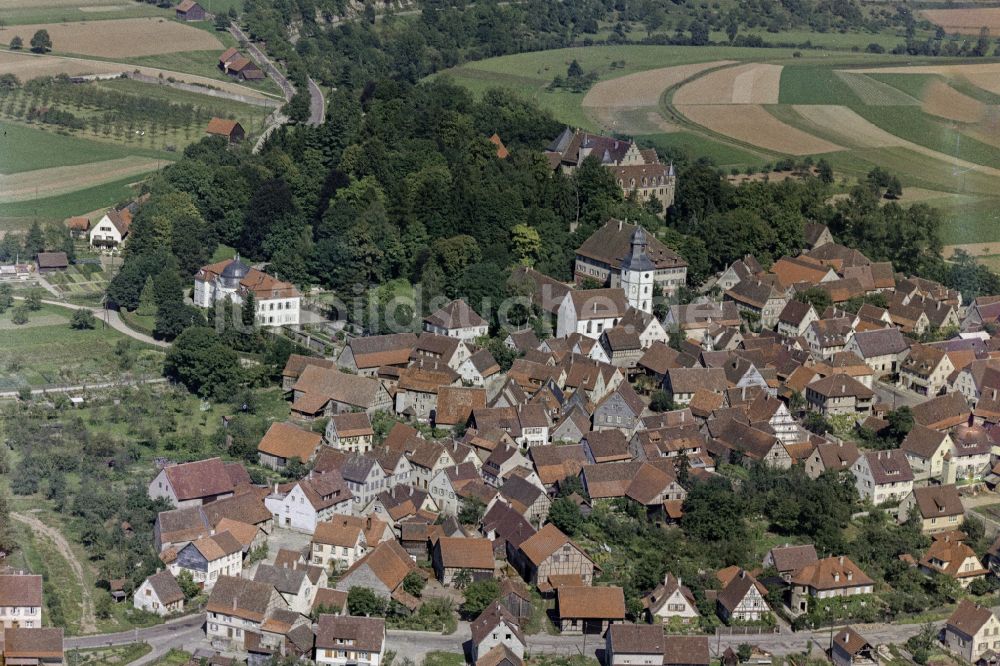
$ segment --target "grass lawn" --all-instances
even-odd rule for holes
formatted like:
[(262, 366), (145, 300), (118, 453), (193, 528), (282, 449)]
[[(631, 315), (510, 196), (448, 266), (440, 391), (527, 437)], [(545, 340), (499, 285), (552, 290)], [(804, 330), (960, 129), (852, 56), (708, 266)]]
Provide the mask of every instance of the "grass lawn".
[(151, 652), (153, 647), (147, 643), (136, 643), (127, 645), (108, 648), (80, 649), (67, 652), (67, 659), (68, 663), (81, 666), (104, 664), (128, 664)]
[(141, 177), (130, 177), (125, 179), (108, 183), (66, 194), (29, 201), (0, 204), (0, 229), (9, 230), (27, 229), (36, 218), (41, 222), (52, 221), (61, 221), (70, 216), (82, 214), (128, 200), (136, 194), (131, 185), (142, 179)]
[(226, 245), (219, 243), (210, 260), (211, 264), (212, 263), (234, 258), (236, 252), (235, 249)]
[(121, 354), (115, 348), (119, 341), (128, 340), (131, 348), (139, 350), (136, 366), (131, 372), (136, 376), (158, 376), (164, 352), (143, 345), (110, 328), (104, 329), (99, 321), (95, 330), (72, 330), (68, 324), (72, 311), (57, 306), (43, 305), (40, 310), (29, 313), (29, 323), (19, 326), (11, 322), (13, 307), (0, 316), (0, 390), (12, 390), (24, 385), (35, 387), (59, 384), (83, 384), (118, 379), (122, 374), (117, 368), (117, 361)]
[(128, 148), (74, 136), (64, 135), (40, 127), (0, 120), (0, 173), (9, 174), (52, 167), (76, 165), (99, 161), (121, 158), (136, 154), (157, 157), (160, 151)]
[(463, 666), (466, 662), (464, 655), (460, 653), (445, 652), (439, 651), (428, 652), (423, 662), (423, 666)]
[(129, 312), (123, 309), (119, 313), (120, 318), (131, 328), (137, 331), (152, 336), (155, 323), (155, 315), (142, 315), (135, 312)]
[[(26, 2), (21, 6), (3, 7), (3, 18), (5, 23), (10, 26), (27, 24), (71, 22), (150, 17), (174, 17), (174, 9), (163, 9), (151, 4), (140, 2), (131, 2), (127, 0), (87, 0), (87, 3), (80, 3), (86, 10), (79, 6), (68, 6), (55, 3), (48, 5), (43, 2)], [(22, 37), (27, 41), (29, 34)]]

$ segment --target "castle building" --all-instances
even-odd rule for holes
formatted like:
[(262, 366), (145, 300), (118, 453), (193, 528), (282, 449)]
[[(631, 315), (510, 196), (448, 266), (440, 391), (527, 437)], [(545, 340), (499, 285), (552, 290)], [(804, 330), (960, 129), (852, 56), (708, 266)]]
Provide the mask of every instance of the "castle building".
[(241, 306), (252, 293), (256, 306), (256, 322), (261, 326), (299, 325), (300, 319), (301, 294), (294, 285), (280, 280), (257, 269), (249, 267), (237, 257), (202, 267), (195, 276), (194, 293), (194, 304), (203, 308), (211, 308), (216, 302), (227, 299)]
[[(574, 279), (578, 284), (589, 278), (605, 286), (625, 288), (626, 277), (625, 272), (629, 273), (628, 280), (640, 287), (638, 280), (647, 280), (646, 274), (651, 273), (653, 285), (663, 287), (665, 294), (670, 295), (686, 283), (687, 263), (683, 258), (641, 227), (618, 220), (612, 219), (596, 231), (577, 249), (574, 270)], [(641, 258), (635, 255), (634, 264), (632, 258), (636, 250), (634, 243), (637, 230), (641, 230)], [(640, 307), (629, 301), (635, 308), (651, 313), (651, 295), (649, 309)]]

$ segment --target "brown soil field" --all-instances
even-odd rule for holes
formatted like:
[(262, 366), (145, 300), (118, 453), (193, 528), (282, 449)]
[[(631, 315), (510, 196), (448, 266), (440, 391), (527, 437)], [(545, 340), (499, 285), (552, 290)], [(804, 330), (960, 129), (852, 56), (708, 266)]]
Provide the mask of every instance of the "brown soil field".
[(133, 18), (67, 23), (23, 25), (0, 28), (0, 43), (7, 44), (16, 34), (26, 41), (39, 29), (46, 29), (49, 33), (55, 51), (59, 52), (113, 58), (136, 57), (186, 51), (223, 49), (222, 43), (209, 32), (164, 19), (156, 18)]
[(809, 134), (779, 120), (770, 114), (761, 105), (684, 105), (676, 107), (678, 111), (692, 121), (713, 131), (767, 150), (794, 155), (810, 155), (842, 150), (842, 147)]
[(924, 10), (919, 13), (929, 21), (944, 28), (949, 33), (961, 33), (978, 35), (981, 28), (985, 26), (995, 33), (1000, 27), (1000, 8), (969, 8), (965, 9), (940, 9)]
[(966, 123), (977, 123), (985, 118), (988, 109), (983, 103), (956, 90), (943, 81), (935, 79), (924, 88), (921, 108), (926, 113), (951, 120)]
[(104, 183), (142, 174), (155, 170), (159, 162), (153, 159), (136, 156), (66, 167), (57, 167), (28, 171), (10, 175), (0, 175), (0, 203), (8, 203), (58, 195), (83, 189)]
[(221, 90), (256, 98), (273, 98), (254, 89), (234, 82), (221, 81), (201, 76), (142, 66), (77, 58), (12, 52), (0, 50), (0, 74), (13, 73), (21, 82), (44, 76), (52, 76), (62, 73), (72, 76), (96, 74), (116, 74), (138, 70), (142, 74), (154, 77), (172, 77), (177, 81), (208, 86)]
[(750, 63), (708, 73), (680, 87), (675, 93), (672, 100), (675, 105), (735, 104), (777, 104), (779, 100), (780, 79), (782, 67), (777, 65)]
[(708, 69), (734, 63), (734, 61), (715, 61), (711, 62), (674, 66), (644, 71), (613, 79), (597, 82), (583, 98), (582, 106), (587, 107), (612, 107), (610, 108), (657, 106), (664, 90)]
[(846, 145), (866, 148), (898, 146), (906, 143), (898, 137), (879, 128), (847, 107), (835, 105), (793, 105), (793, 110), (808, 121), (833, 133)]

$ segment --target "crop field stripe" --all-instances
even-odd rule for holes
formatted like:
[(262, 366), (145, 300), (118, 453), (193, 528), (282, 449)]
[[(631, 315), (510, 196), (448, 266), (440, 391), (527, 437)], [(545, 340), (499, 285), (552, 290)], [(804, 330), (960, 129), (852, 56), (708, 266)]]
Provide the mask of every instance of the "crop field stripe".
[(898, 89), (862, 74), (851, 73), (844, 71), (837, 71), (836, 75), (849, 87), (853, 90), (861, 102), (869, 106), (904, 106), (909, 105), (920, 106), (920, 100)]
[(155, 170), (163, 163), (159, 160), (140, 157), (126, 157), (121, 159), (70, 166), (64, 166), (23, 172), (0, 177), (0, 203), (13, 203), (30, 200), (40, 197), (54, 196), (113, 181), (126, 177), (135, 177)]
[(858, 100), (854, 91), (828, 67), (813, 65), (789, 65), (783, 69), (781, 77), (779, 103), (784, 104), (842, 104)]

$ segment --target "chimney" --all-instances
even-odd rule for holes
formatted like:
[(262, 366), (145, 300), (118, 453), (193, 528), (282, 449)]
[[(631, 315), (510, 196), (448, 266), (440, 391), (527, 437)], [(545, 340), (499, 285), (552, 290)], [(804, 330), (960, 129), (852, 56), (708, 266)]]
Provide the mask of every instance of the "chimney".
[(843, 565), (844, 563), (844, 556), (839, 556), (838, 561), (840, 565)]
[(623, 226), (623, 222), (620, 218), (618, 221), (618, 231), (622, 231)]
[(746, 571), (742, 569), (740, 569), (739, 574), (739, 576), (741, 579), (745, 579), (746, 575)]

